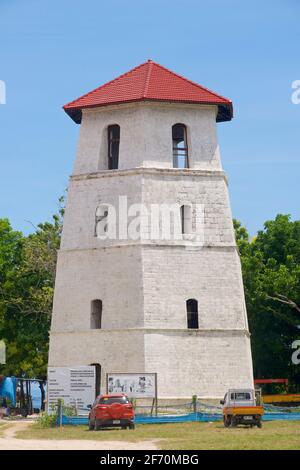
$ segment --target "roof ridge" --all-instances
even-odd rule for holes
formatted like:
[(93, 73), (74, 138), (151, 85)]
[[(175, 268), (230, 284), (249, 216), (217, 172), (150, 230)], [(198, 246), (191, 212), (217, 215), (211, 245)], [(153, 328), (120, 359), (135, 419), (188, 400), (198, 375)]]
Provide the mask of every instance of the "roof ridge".
[(148, 60), (147, 62), (148, 66), (148, 69), (145, 81), (145, 84), (143, 93), (142, 97), (145, 98), (147, 97), (148, 90), (150, 81), (151, 74), (153, 66), (153, 62), (152, 60)]
[(133, 68), (128, 71), (109, 81), (103, 84), (87, 93), (69, 102), (62, 107), (64, 108), (70, 106), (78, 100), (86, 97), (102, 89), (120, 79), (137, 70), (143, 66), (144, 66), (150, 61), (146, 62), (145, 62)]
[(156, 62), (151, 61), (153, 65), (155, 65), (168, 72), (190, 83), (199, 88), (208, 92), (217, 97), (232, 103), (233, 102), (229, 99), (225, 97), (214, 92), (208, 88), (205, 87), (173, 71), (167, 68)]

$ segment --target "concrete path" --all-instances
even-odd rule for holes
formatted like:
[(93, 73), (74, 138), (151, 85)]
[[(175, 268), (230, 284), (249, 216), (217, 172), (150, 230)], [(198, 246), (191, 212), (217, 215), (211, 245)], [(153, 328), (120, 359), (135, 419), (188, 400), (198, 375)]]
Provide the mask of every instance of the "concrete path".
[(15, 436), (16, 432), (25, 430), (32, 422), (30, 421), (16, 421), (14, 422), (8, 422), (7, 426), (3, 430), (0, 428), (2, 435), (0, 435), (0, 450), (156, 450), (157, 448), (155, 441), (143, 441), (135, 443), (124, 441), (108, 441), (86, 440), (57, 440), (17, 439)]

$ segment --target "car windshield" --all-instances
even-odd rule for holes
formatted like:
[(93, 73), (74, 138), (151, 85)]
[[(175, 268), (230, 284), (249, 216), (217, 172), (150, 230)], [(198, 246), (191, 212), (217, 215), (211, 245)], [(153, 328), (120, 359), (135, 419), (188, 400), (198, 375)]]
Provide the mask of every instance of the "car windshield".
[(99, 400), (99, 404), (104, 404), (109, 405), (114, 403), (125, 404), (129, 403), (129, 401), (127, 397), (123, 397), (121, 396), (119, 397), (103, 397), (100, 399)]
[(251, 400), (251, 394), (248, 392), (239, 392), (235, 393), (231, 393), (231, 400), (240, 401), (244, 401)]

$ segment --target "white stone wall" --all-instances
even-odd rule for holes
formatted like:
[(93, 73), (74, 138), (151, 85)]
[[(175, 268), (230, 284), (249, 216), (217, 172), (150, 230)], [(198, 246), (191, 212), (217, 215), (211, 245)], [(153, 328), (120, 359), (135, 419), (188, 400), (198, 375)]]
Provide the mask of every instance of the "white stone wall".
[(79, 332), (61, 333), (53, 332), (51, 338), (49, 366), (87, 365), (95, 363), (101, 363), (101, 393), (105, 392), (107, 373), (130, 372), (134, 373), (145, 372), (158, 372), (158, 394), (160, 398), (185, 398), (189, 401), (194, 393), (202, 398), (221, 398), (229, 388), (246, 388), (253, 387), (252, 365), (249, 337), (246, 332), (236, 330), (218, 331), (204, 331), (192, 332), (187, 330), (153, 329), (135, 330), (99, 330)]
[[(216, 107), (150, 103), (130, 104), (84, 111), (74, 172), (70, 182), (61, 247), (58, 260), (50, 343), (49, 364), (53, 366), (72, 366), (99, 363), (102, 368), (102, 392), (105, 384), (105, 374), (109, 372), (158, 372), (159, 397), (188, 398), (194, 393), (202, 397), (220, 397), (230, 387), (249, 387), (253, 385), (251, 353), (239, 256), (236, 249), (226, 179), (221, 167), (215, 127)], [(153, 204), (198, 204), (203, 210), (203, 237), (196, 247), (190, 245), (190, 239), (184, 236), (182, 240), (130, 239), (101, 240), (95, 236), (95, 215), (98, 204), (112, 204), (118, 210), (119, 196), (127, 196), (128, 205), (142, 203), (148, 208)], [(171, 127), (179, 121), (187, 126), (190, 168), (185, 170), (173, 169)], [(107, 171), (107, 127), (111, 124), (120, 124), (121, 131), (119, 170)], [(189, 297), (198, 299), (199, 331), (187, 330), (186, 301)], [(91, 301), (95, 299), (103, 301), (102, 330), (90, 330)], [(195, 225), (196, 213), (192, 211)]]
[(234, 233), (226, 180), (222, 172), (203, 172), (195, 170), (193, 172), (176, 170), (170, 173), (166, 173), (162, 170), (153, 174), (144, 172), (142, 195), (142, 202), (148, 207), (152, 204), (166, 204), (171, 205), (175, 203), (179, 205), (191, 204), (193, 215), (193, 231), (195, 228), (197, 204), (203, 215), (203, 241), (205, 245), (216, 246), (230, 246), (235, 245)]
[[(151, 326), (155, 327), (164, 326), (179, 328), (186, 328), (186, 299), (195, 297), (199, 302), (201, 328), (247, 328), (239, 259), (235, 246), (231, 215), (227, 201), (227, 186), (222, 174), (209, 176), (195, 170), (193, 176), (188, 176), (186, 172), (174, 171), (166, 175), (166, 169), (158, 173), (122, 174), (115, 172), (109, 177), (103, 176), (74, 180), (70, 186), (59, 261), (54, 303), (54, 324), (59, 329), (89, 329), (91, 299), (101, 299), (103, 303), (103, 327), (109, 328), (118, 327)], [(159, 240), (152, 244), (152, 240), (145, 240), (141, 249), (141, 240), (101, 240), (95, 237), (95, 211), (99, 202), (109, 203), (118, 207), (118, 195), (128, 195), (128, 205), (142, 201), (149, 208), (151, 203), (182, 204), (189, 202), (203, 204), (204, 216), (204, 246), (190, 248), (183, 240), (178, 242)], [(64, 308), (64, 316), (55, 315)], [(66, 294), (70, 299), (66, 305)]]
[(134, 173), (122, 176), (122, 172), (113, 172), (110, 174), (102, 174), (101, 177), (95, 177), (71, 181), (69, 186), (68, 197), (63, 230), (61, 246), (61, 250), (74, 249), (85, 249), (90, 248), (97, 249), (101, 249), (105, 246), (127, 244), (127, 240), (106, 241), (95, 238), (95, 216), (97, 207), (101, 204), (111, 204), (118, 212), (119, 196), (126, 196), (129, 205), (142, 202), (142, 176)]
[(173, 168), (172, 144), (172, 126), (177, 123), (182, 123), (186, 125), (190, 168), (209, 170), (221, 169), (219, 150), (217, 140), (215, 119), (217, 107), (200, 105), (145, 103), (135, 103), (126, 105), (112, 106), (83, 110), (78, 149), (73, 174), (79, 174), (107, 170), (107, 126), (118, 123), (120, 131), (119, 168), (126, 169), (140, 167)]
[(186, 300), (190, 298), (198, 299), (199, 315), (199, 327), (205, 329), (221, 329), (234, 328), (247, 329), (247, 323), (243, 292), (243, 287), (240, 281), (240, 269), (238, 255), (234, 249), (218, 249), (204, 248), (196, 252), (184, 248), (123, 246), (116, 248), (108, 248), (101, 250), (75, 250), (59, 253), (52, 325), (52, 330), (65, 331), (88, 330), (90, 326), (91, 300), (101, 299), (103, 303), (102, 320), (102, 329), (117, 328), (151, 327), (186, 328), (187, 324), (186, 307)]
[[(199, 170), (150, 169), (142, 168), (137, 170), (102, 172), (74, 177), (71, 181), (68, 193), (68, 198), (63, 231), (61, 249), (73, 249), (100, 248), (107, 246), (131, 243), (132, 240), (123, 239), (113, 240), (100, 240), (95, 237), (95, 217), (96, 209), (99, 204), (110, 204), (115, 207), (117, 214), (117, 235), (119, 231), (118, 223), (119, 203), (119, 196), (126, 196), (128, 209), (132, 204), (143, 204), (146, 208), (149, 215), (148, 238), (149, 242), (157, 243), (151, 237), (150, 217), (152, 204), (175, 204), (179, 205), (193, 204), (193, 221), (195, 225), (196, 215), (196, 205), (198, 205), (203, 213), (204, 233), (203, 240), (206, 245), (215, 246), (230, 246), (235, 245), (234, 234), (226, 181), (223, 171), (210, 172)], [(133, 219), (128, 216), (128, 224)], [(162, 244), (169, 244), (167, 239)]]
[(144, 344), (144, 336), (142, 331), (120, 330), (93, 330), (70, 332), (52, 332), (51, 337), (49, 356), (49, 366), (60, 366), (64, 367), (100, 363), (101, 367), (101, 393), (106, 393), (106, 373), (133, 372), (143, 372), (145, 369)]
[(143, 268), (144, 314), (145, 327), (154, 327), (187, 328), (186, 299), (198, 299), (199, 329), (247, 329), (247, 323), (245, 306), (243, 294), (243, 287), (240, 281), (240, 269), (239, 260), (236, 250), (232, 249), (210, 248), (204, 248), (198, 251), (188, 250), (184, 248), (166, 247), (160, 248), (144, 247), (142, 252)]
[(155, 331), (145, 336), (145, 359), (147, 372), (157, 372), (158, 382), (158, 393), (160, 397), (169, 398), (190, 398), (195, 394), (202, 398), (222, 398), (229, 388), (253, 388), (252, 361), (250, 351), (250, 338), (242, 331), (227, 331), (203, 331), (195, 332), (183, 331), (161, 332)]
[(99, 250), (77, 250), (63, 251), (59, 252), (53, 310), (52, 331), (90, 331), (91, 301), (95, 299), (102, 300), (102, 329), (142, 327), (144, 322), (143, 307), (143, 283), (141, 253), (140, 247), (124, 247), (120, 249), (116, 248)]

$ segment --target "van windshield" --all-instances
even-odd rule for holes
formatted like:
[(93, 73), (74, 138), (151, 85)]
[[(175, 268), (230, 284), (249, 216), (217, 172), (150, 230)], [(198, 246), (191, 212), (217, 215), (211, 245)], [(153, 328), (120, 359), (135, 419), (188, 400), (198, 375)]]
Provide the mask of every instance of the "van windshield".
[(248, 392), (239, 392), (235, 393), (231, 393), (231, 400), (240, 401), (244, 401), (251, 400), (251, 394)]

